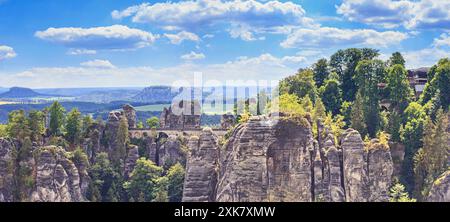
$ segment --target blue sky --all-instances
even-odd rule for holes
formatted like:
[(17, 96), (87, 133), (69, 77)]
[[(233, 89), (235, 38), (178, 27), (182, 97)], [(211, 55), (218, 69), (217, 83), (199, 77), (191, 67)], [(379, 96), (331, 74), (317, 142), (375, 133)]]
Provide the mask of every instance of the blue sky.
[(181, 79), (192, 79), (193, 73), (202, 72), (204, 78), (218, 81), (233, 80), (280, 79), (295, 72), (299, 68), (309, 66), (319, 58), (327, 57), (339, 49), (351, 47), (372, 47), (380, 50), (382, 59), (387, 59), (392, 52), (399, 51), (404, 54), (409, 68), (433, 65), (440, 58), (450, 56), (450, 1), (430, 0), (401, 1), (387, 0), (299, 0), (295, 1), (243, 0), (142, 1), (96, 0), (85, 1), (73, 0), (0, 0), (0, 87), (23, 86), (35, 88), (62, 87), (142, 86), (168, 84)]

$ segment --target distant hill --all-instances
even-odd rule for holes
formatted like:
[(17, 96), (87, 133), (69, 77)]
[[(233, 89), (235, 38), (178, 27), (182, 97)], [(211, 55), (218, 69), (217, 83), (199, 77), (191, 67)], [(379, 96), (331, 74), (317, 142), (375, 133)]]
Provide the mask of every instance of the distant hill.
[(46, 96), (45, 94), (41, 94), (34, 91), (32, 89), (19, 87), (13, 87), (8, 90), (10, 91), (5, 92), (0, 94), (0, 98), (28, 98), (42, 96)]
[(167, 86), (151, 86), (153, 87), (148, 87), (144, 89), (139, 93), (136, 95), (132, 97), (132, 101), (140, 102), (153, 103), (171, 103), (172, 99), (180, 93), (178, 92), (172, 92), (172, 88)]
[[(226, 99), (227, 103), (233, 103), (234, 99), (242, 99), (250, 97), (256, 97), (259, 89), (255, 86), (223, 86), (219, 87), (205, 87), (201, 88), (197, 87), (191, 89), (191, 94), (184, 95), (184, 91), (182, 98), (185, 99), (190, 99), (192, 94), (194, 96), (194, 91), (198, 92), (202, 92), (203, 100)], [(174, 97), (182, 97), (178, 96), (183, 90), (183, 88), (179, 88), (179, 90), (172, 90), (172, 88), (168, 86), (152, 86), (144, 89), (139, 93), (131, 98), (131, 101), (147, 103), (160, 103), (162, 104), (171, 103)], [(272, 91), (270, 87), (265, 90), (269, 96)], [(218, 91), (214, 91), (215, 90), (220, 90)]]
[(103, 103), (107, 103), (115, 101), (128, 101), (132, 102), (131, 98), (140, 92), (139, 90), (125, 89), (116, 89), (118, 90), (102, 91), (97, 91), (91, 92), (88, 94), (82, 95), (75, 98), (76, 101), (92, 102)]
[(120, 91), (125, 92), (128, 94), (130, 93), (134, 93), (136, 94), (144, 88), (142, 87), (100, 87), (98, 88), (50, 88), (36, 89), (32, 89), (36, 92), (49, 95), (59, 95), (63, 96), (72, 97), (89, 96), (95, 94), (107, 94), (107, 93)]
[(10, 89), (6, 88), (0, 87), (0, 93), (3, 93), (9, 90)]

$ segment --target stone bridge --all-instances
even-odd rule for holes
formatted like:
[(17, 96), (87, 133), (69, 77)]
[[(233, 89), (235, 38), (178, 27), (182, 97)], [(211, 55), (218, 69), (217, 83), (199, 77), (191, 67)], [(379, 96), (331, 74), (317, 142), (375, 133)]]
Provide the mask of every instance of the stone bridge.
[[(192, 129), (166, 129), (162, 128), (152, 129), (143, 129), (131, 128), (130, 130), (129, 128), (129, 133), (132, 138), (143, 138), (144, 134), (151, 135), (153, 131), (154, 132), (158, 133), (156, 134), (162, 133), (166, 134), (168, 136), (176, 136), (174, 137), (183, 136), (200, 136), (203, 130), (203, 129), (198, 128)], [(227, 133), (227, 129), (218, 128), (214, 129), (214, 127), (212, 130), (214, 134), (215, 134), (219, 137), (223, 137)]]

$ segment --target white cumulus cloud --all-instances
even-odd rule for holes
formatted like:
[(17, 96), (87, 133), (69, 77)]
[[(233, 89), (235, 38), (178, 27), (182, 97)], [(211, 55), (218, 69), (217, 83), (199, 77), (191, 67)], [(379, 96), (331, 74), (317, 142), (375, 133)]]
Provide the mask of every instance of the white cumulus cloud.
[(227, 25), (229, 26), (238, 25), (246, 27), (251, 27), (252, 31), (248, 29), (244, 32), (240, 32), (234, 31), (232, 36), (241, 38), (245, 40), (253, 40), (253, 32), (278, 32), (286, 27), (291, 26), (312, 27), (317, 25), (312, 19), (306, 16), (306, 12), (301, 5), (292, 2), (270, 1), (261, 2), (254, 0), (231, 0), (227, 1), (221, 0), (187, 0), (188, 1), (154, 3), (156, 4), (146, 3), (129, 7), (123, 10), (116, 10), (111, 13), (112, 17), (116, 19), (121, 19), (130, 17), (133, 22), (140, 23), (144, 23), (172, 30), (180, 29), (187, 30), (196, 30), (214, 27), (216, 25)]
[(79, 49), (69, 49), (67, 53), (69, 55), (92, 55), (97, 53), (97, 51), (95, 50)]
[(168, 38), (172, 44), (176, 44), (176, 45), (180, 44), (184, 41), (192, 41), (196, 42), (200, 41), (200, 39), (196, 34), (189, 32), (185, 31), (181, 31), (181, 32), (174, 34), (164, 34), (164, 36)]
[(265, 39), (265, 37), (255, 37), (253, 32), (251, 30), (252, 28), (248, 26), (242, 25), (234, 25), (230, 30), (229, 32), (231, 37), (234, 38), (239, 38), (245, 41), (266, 40)]
[(80, 66), (94, 68), (111, 69), (116, 68), (110, 61), (106, 60), (101, 60), (97, 59), (95, 60), (87, 61), (79, 64), (82, 65)]
[(450, 34), (448, 33), (444, 33), (438, 38), (434, 39), (433, 46), (439, 47), (443, 47), (447, 46), (450, 47)]
[(390, 45), (395, 45), (408, 38), (408, 35), (404, 33), (395, 31), (389, 31), (381, 32), (370, 29), (342, 29), (331, 27), (321, 27), (317, 29), (297, 29), (287, 36), (287, 38), (280, 45), (285, 48), (308, 47), (317, 47), (352, 46), (365, 45), (375, 47), (386, 47)]
[(437, 48), (426, 48), (419, 50), (409, 51), (402, 53), (406, 62), (406, 67), (408, 68), (412, 68), (429, 67), (437, 63), (440, 59), (445, 58), (450, 58), (450, 51)]
[(0, 62), (1, 60), (10, 59), (16, 57), (17, 55), (13, 48), (5, 45), (0, 45)]
[(180, 58), (184, 60), (198, 60), (206, 58), (204, 57), (206, 56), (202, 53), (197, 53), (192, 51), (188, 54), (182, 55)]
[(355, 21), (373, 25), (380, 25), (386, 28), (393, 28), (401, 25), (409, 29), (450, 29), (450, 1), (446, 0), (362, 0), (344, 0), (337, 8), (337, 13), (342, 15), (351, 21)]
[(158, 36), (148, 32), (137, 29), (130, 28), (122, 25), (112, 25), (114, 26), (86, 28), (75, 28), (71, 27), (57, 28), (49, 28), (44, 31), (39, 31), (35, 33), (35, 36), (41, 39), (60, 44), (73, 49), (92, 50), (124, 50), (137, 49), (151, 45), (158, 37)]

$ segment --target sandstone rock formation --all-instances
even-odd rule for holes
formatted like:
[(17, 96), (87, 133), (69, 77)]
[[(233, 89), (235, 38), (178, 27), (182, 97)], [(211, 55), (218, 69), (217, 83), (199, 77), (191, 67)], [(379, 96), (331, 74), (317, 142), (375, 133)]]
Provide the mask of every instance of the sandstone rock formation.
[[(329, 178), (326, 180), (325, 187), (326, 195), (324, 195), (325, 201), (336, 202), (341, 202), (345, 201), (345, 197), (344, 188), (342, 185), (343, 179), (341, 173), (341, 168), (342, 152), (336, 148), (333, 135), (329, 134), (326, 138), (324, 144), (324, 158), (325, 166), (324, 171)], [(316, 195), (316, 201), (318, 200), (317, 195)]]
[(139, 158), (139, 153), (138, 146), (132, 145), (129, 146), (129, 147), (127, 156), (125, 162), (125, 169), (124, 174), (126, 178), (128, 178), (134, 169), (134, 168), (136, 165), (136, 163)]
[(15, 149), (15, 145), (13, 141), (0, 138), (0, 202), (14, 202), (14, 167), (15, 161), (13, 155)]
[(187, 149), (185, 147), (186, 143), (184, 137), (169, 136), (161, 131), (158, 135), (151, 137), (152, 136), (147, 136), (143, 138), (145, 140), (146, 148), (146, 156), (158, 166), (169, 167), (177, 163), (186, 164), (187, 153)]
[(160, 127), (170, 129), (200, 129), (201, 112), (201, 108), (200, 104), (196, 101), (189, 101), (183, 100), (178, 102), (174, 102), (168, 109), (166, 107), (162, 112), (160, 118)]
[[(212, 138), (208, 133), (204, 132), (200, 138), (191, 138), (189, 145), (191, 152), (188, 160), (183, 201), (212, 201), (215, 195), (215, 201), (229, 202), (294, 201), (322, 201), (343, 202), (388, 201), (388, 192), (393, 172), (393, 163), (388, 146), (376, 140), (371, 141), (370, 146), (366, 147), (357, 131), (350, 129), (343, 133), (341, 144), (336, 144), (335, 137), (324, 128), (319, 130), (320, 140), (315, 142), (312, 134), (310, 121), (306, 118), (287, 118), (282, 117), (252, 117), (248, 122), (237, 126), (227, 142), (218, 153), (216, 142), (203, 138)], [(197, 152), (202, 147), (210, 147), (203, 152)], [(213, 186), (217, 178), (217, 185)]]
[(448, 170), (437, 179), (433, 184), (431, 188), (430, 193), (427, 199), (428, 202), (450, 202), (450, 170)]
[(367, 201), (368, 197), (368, 179), (366, 169), (365, 155), (364, 148), (364, 144), (359, 133), (356, 130), (350, 129), (345, 132), (341, 145), (343, 152), (343, 169), (344, 187), (346, 194), (346, 201), (351, 202), (356, 202)]
[(77, 202), (84, 201), (84, 197), (81, 193), (80, 180), (79, 172), (75, 165), (68, 159), (66, 157), (64, 153), (65, 151), (58, 147), (51, 146), (39, 148), (38, 153), (36, 167), (36, 182), (35, 189), (31, 196), (30, 201), (37, 202)]
[(363, 202), (368, 201), (373, 202), (388, 201), (388, 191), (390, 186), (394, 168), (388, 145), (380, 144), (378, 140), (372, 140), (366, 149), (359, 133), (353, 129), (349, 129), (345, 133), (341, 144), (343, 152), (343, 169), (344, 187), (346, 195), (346, 201), (351, 202)]
[[(313, 148), (313, 139), (309, 123), (305, 119), (293, 120), (284, 118), (276, 119), (271, 119), (264, 117), (252, 117), (249, 122), (237, 127), (224, 149), (220, 164), (220, 177), (217, 192), (217, 201), (233, 202), (262, 201), (312, 201), (311, 187), (312, 181), (311, 169), (312, 165), (311, 152)], [(270, 124), (275, 121), (279, 122), (275, 124)]]
[(136, 122), (136, 117), (137, 119), (136, 112), (136, 111), (133, 106), (127, 104), (123, 106), (123, 113), (127, 119), (129, 127), (130, 128), (136, 128), (137, 123)]
[(236, 123), (236, 119), (234, 115), (230, 114), (223, 114), (221, 117), (221, 128), (225, 129), (229, 129), (233, 127)]
[(210, 129), (205, 129), (199, 137), (191, 137), (188, 143), (190, 154), (186, 166), (186, 171), (182, 202), (211, 202), (215, 201), (217, 178), (217, 167), (219, 156), (219, 147), (217, 138)]
[(188, 151), (184, 151), (182, 147), (182, 142), (176, 137), (172, 136), (167, 138), (167, 141), (166, 141), (159, 147), (158, 152), (158, 157), (159, 155), (158, 162), (157, 161), (158, 166), (164, 166), (166, 167), (171, 166), (177, 163), (178, 162), (184, 165), (186, 161), (186, 152)]
[(108, 120), (107, 120), (103, 136), (103, 140), (107, 142), (107, 144), (104, 151), (110, 154), (119, 147), (116, 140), (121, 118), (124, 118), (123, 113), (119, 111), (114, 111), (109, 113)]
[(367, 173), (369, 184), (369, 191), (368, 202), (385, 202), (389, 201), (389, 196), (388, 192), (391, 185), (394, 166), (388, 144), (381, 144), (376, 138), (370, 142), (367, 153)]
[(405, 154), (405, 147), (403, 144), (399, 143), (389, 143), (390, 150), (394, 166), (394, 170), (393, 175), (397, 177), (400, 177), (401, 172)]

